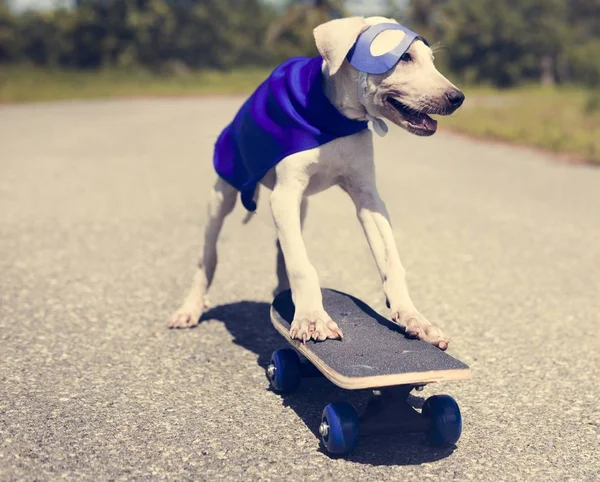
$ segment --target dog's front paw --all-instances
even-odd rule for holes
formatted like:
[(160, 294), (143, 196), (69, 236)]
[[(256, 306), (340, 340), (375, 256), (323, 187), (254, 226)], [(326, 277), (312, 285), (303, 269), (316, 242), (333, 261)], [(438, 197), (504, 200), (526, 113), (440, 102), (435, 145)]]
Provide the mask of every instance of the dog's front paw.
[(325, 312), (317, 316), (306, 315), (308, 316), (298, 315), (293, 321), (290, 330), (290, 337), (293, 339), (300, 339), (304, 344), (308, 340), (312, 339), (318, 341), (324, 341), (329, 338), (332, 339), (343, 339), (343, 334), (337, 323), (330, 318)]
[(444, 351), (448, 348), (449, 341), (444, 335), (441, 329), (431, 323), (422, 315), (418, 312), (413, 310), (404, 311), (400, 309), (392, 310), (392, 320), (404, 329), (406, 336), (423, 340), (432, 344)]

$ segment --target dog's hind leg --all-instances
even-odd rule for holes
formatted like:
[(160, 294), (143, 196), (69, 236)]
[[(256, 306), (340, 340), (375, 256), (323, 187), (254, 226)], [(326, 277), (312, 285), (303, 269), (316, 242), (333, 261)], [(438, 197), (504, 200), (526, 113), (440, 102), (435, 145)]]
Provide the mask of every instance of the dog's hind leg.
[(212, 190), (208, 208), (208, 213), (204, 234), (204, 243), (197, 269), (187, 295), (182, 305), (168, 320), (168, 327), (173, 328), (189, 328), (197, 325), (205, 306), (207, 291), (212, 283), (217, 263), (217, 241), (225, 218), (235, 207), (238, 191), (219, 177)]
[[(277, 252), (276, 264), (277, 270), (277, 277), (278, 283), (273, 292), (273, 296), (276, 296), (277, 294), (290, 288), (289, 280), (287, 274), (284, 257), (279, 238), (276, 242)], [(303, 228), (308, 206), (308, 198), (303, 198), (301, 203), (300, 212), (301, 229)]]

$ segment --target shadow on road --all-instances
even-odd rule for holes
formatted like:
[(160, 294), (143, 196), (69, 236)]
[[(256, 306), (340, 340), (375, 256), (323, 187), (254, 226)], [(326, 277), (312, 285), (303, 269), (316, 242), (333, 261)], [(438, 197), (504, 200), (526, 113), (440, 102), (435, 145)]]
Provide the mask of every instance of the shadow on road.
[[(275, 349), (288, 346), (271, 324), (269, 316), (270, 304), (263, 302), (243, 301), (214, 307), (205, 313), (200, 320), (221, 320), (233, 337), (235, 343), (257, 355), (257, 364), (265, 370)], [(439, 449), (433, 448), (426, 443), (423, 434), (399, 434), (390, 436), (375, 436), (361, 439), (355, 454), (347, 458), (349, 461), (373, 465), (416, 465), (432, 462), (448, 457), (454, 451), (454, 447)], [(322, 411), (327, 403), (338, 401), (346, 401), (354, 404), (360, 414), (370, 395), (369, 390), (350, 391), (341, 389), (324, 378), (303, 379), (300, 389), (294, 394), (281, 396), (283, 404), (293, 409), (316, 438), (320, 438), (318, 431)], [(409, 401), (415, 408), (421, 408), (424, 399), (410, 395)], [(326, 453), (322, 446), (319, 451)]]

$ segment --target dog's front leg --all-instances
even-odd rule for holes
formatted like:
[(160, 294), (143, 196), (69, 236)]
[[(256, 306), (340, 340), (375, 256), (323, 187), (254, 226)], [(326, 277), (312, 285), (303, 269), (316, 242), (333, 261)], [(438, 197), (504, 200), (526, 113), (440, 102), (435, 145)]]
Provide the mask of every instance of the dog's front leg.
[[(276, 265), (277, 277), (278, 283), (276, 288), (274, 289), (273, 294), (275, 296), (283, 291), (290, 289), (290, 285), (286, 269), (285, 260), (279, 240), (277, 238), (276, 246), (277, 250)], [(308, 199), (304, 198), (301, 203), (300, 216), (301, 230), (304, 223), (307, 211)]]
[(323, 308), (321, 290), (316, 270), (310, 262), (302, 236), (301, 221), (301, 205), (307, 182), (294, 179), (278, 181), (271, 195), (270, 202), (277, 233), (283, 256), (295, 307), (295, 314), (290, 331), (290, 337), (305, 341), (309, 339), (313, 339), (322, 341), (328, 338), (342, 338), (342, 333), (338, 326), (329, 316)]
[(355, 203), (357, 215), (365, 233), (383, 282), (383, 288), (391, 310), (392, 319), (403, 328), (408, 336), (419, 338), (429, 342), (444, 350), (448, 347), (448, 342), (440, 328), (430, 323), (416, 308), (410, 296), (406, 280), (405, 269), (400, 259), (387, 209), (377, 190), (374, 180), (374, 176), (365, 180), (364, 176), (358, 180), (350, 180), (344, 187)]

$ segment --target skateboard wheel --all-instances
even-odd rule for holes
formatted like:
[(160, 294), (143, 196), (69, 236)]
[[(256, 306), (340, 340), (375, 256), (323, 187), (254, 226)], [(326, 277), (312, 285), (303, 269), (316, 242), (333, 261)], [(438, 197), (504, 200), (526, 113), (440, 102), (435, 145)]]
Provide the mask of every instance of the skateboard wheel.
[(460, 437), (462, 430), (462, 419), (459, 407), (454, 399), (447, 395), (437, 395), (428, 398), (425, 402), (422, 409), (422, 415), (429, 419), (431, 423), (430, 429), (426, 433), (427, 441), (434, 446), (444, 446), (451, 445), (457, 442)]
[(267, 377), (274, 391), (278, 393), (292, 393), (299, 387), (301, 380), (301, 373), (300, 360), (297, 353), (291, 349), (278, 349), (272, 355), (270, 364), (267, 369)]
[(357, 413), (353, 406), (345, 401), (341, 403), (331, 403), (326, 406), (322, 414), (321, 425), (319, 429), (323, 443), (329, 454), (336, 455), (346, 455), (351, 453), (355, 448), (358, 442), (359, 436), (359, 418)]

